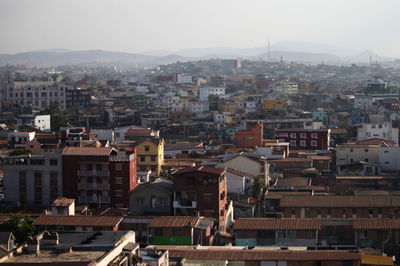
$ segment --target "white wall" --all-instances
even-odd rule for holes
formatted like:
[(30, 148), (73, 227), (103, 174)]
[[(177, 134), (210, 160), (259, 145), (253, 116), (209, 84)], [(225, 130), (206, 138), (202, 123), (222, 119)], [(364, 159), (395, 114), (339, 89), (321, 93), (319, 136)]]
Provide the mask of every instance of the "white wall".
[(399, 171), (400, 169), (400, 147), (380, 147), (379, 154), (379, 163), (381, 164), (382, 170), (383, 171), (387, 171), (391, 172), (394, 171)]

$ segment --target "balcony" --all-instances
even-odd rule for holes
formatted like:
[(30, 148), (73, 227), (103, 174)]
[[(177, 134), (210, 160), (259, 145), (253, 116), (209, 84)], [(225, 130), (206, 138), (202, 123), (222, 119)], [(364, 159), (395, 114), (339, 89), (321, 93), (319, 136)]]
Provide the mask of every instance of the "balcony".
[(173, 203), (173, 208), (197, 208), (197, 201), (191, 201), (187, 199), (183, 199), (179, 200), (174, 200)]
[(110, 184), (106, 183), (78, 183), (78, 189), (81, 190), (110, 190)]
[(81, 177), (109, 177), (109, 171), (89, 171), (79, 170), (78, 172), (78, 176)]
[(93, 197), (87, 197), (81, 196), (78, 199), (80, 204), (81, 203), (90, 203), (101, 204), (105, 204), (110, 203), (110, 198), (109, 196)]

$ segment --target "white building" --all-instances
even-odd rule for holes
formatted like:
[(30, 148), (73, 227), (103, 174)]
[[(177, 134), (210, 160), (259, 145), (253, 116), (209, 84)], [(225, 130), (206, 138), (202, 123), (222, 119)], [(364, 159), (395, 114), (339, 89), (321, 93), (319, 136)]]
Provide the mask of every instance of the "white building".
[(220, 96), (225, 95), (225, 88), (221, 87), (203, 87), (199, 89), (199, 101), (208, 101), (210, 95), (215, 95)]
[(209, 102), (205, 101), (200, 101), (196, 102), (190, 102), (189, 105), (189, 112), (194, 113), (201, 113), (208, 112), (209, 110)]
[(254, 180), (253, 175), (241, 171), (233, 168), (227, 168), (226, 171), (227, 185), (227, 189), (228, 193), (237, 194), (247, 194), (251, 188), (254, 182)]
[(399, 133), (399, 129), (397, 128), (393, 128), (391, 122), (383, 122), (381, 123), (364, 123), (361, 127), (357, 129), (357, 138), (359, 141), (378, 138), (379, 139), (389, 140), (394, 142), (394, 143), (398, 144)]
[(51, 128), (51, 119), (50, 115), (32, 115), (28, 114), (30, 115), (21, 115), (17, 117), (17, 122), (18, 126), (27, 126), (25, 125), (33, 126), (44, 132), (50, 132)]
[(176, 73), (174, 79), (175, 82), (178, 83), (192, 83), (192, 75), (188, 74), (178, 73)]
[(35, 132), (10, 132), (8, 135), (8, 141), (10, 148), (25, 148), (25, 146), (28, 142), (32, 141), (35, 137)]
[(381, 146), (379, 150), (379, 163), (381, 164), (382, 170), (383, 171), (391, 172), (400, 171), (400, 147)]
[(5, 89), (6, 91), (4, 96), (4, 100), (9, 100), (16, 104), (20, 106), (27, 106), (31, 107), (35, 109), (41, 109), (49, 106), (53, 103), (57, 105), (59, 109), (64, 110), (66, 106), (66, 94), (67, 86), (63, 83), (59, 83), (51, 81), (33, 81), (21, 82), (19, 81), (8, 84)]
[(5, 200), (12, 202), (19, 202), (23, 204), (31, 204), (48, 205), (55, 199), (62, 195), (62, 166), (61, 153), (57, 152), (44, 152), (40, 154), (29, 154), (17, 156), (7, 156), (4, 160), (4, 166), (3, 170), (4, 174), (4, 182)]
[(344, 145), (337, 145), (336, 150), (336, 165), (338, 166), (356, 163), (361, 161), (365, 162), (374, 163), (379, 163), (379, 145), (372, 145), (350, 144), (346, 144)]
[(275, 87), (274, 91), (279, 93), (287, 95), (296, 94), (298, 93), (298, 83), (286, 81), (282, 82), (280, 82), (275, 85)]

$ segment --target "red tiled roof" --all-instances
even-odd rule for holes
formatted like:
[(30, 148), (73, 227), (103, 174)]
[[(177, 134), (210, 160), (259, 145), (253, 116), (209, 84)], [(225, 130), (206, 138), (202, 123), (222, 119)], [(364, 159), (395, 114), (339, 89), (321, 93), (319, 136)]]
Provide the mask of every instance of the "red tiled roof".
[(289, 219), (281, 218), (282, 219), (276, 218), (238, 218), (235, 222), (233, 226), (233, 230), (282, 230), (286, 229), (293, 230), (321, 230), (321, 222), (316, 219), (297, 219), (287, 218)]
[(370, 218), (366, 218), (364, 219), (354, 219), (353, 222), (353, 228), (356, 229), (400, 229), (400, 219), (388, 218), (375, 218), (377, 219)]
[(37, 225), (50, 225), (73, 226), (90, 226), (113, 227), (117, 226), (122, 220), (122, 216), (75, 216), (71, 215), (67, 216), (57, 215), (42, 215), (32, 224)]
[(93, 155), (104, 156), (108, 156), (112, 150), (116, 150), (114, 148), (110, 147), (67, 147), (63, 149), (62, 154), (63, 156), (74, 155)]
[(171, 174), (174, 175), (178, 175), (193, 172), (201, 172), (213, 174), (219, 175), (223, 175), (225, 171), (225, 169), (223, 168), (218, 168), (206, 166), (201, 166), (197, 167), (190, 167), (178, 170)]
[(160, 249), (168, 249), (170, 258), (185, 258), (195, 260), (218, 260), (241, 261), (260, 261), (271, 260), (294, 261), (335, 261), (352, 260), (361, 261), (361, 254), (353, 251), (325, 250), (273, 250), (275, 251), (267, 250), (247, 250), (211, 249), (204, 250), (198, 249), (175, 246), (155, 246)]
[(163, 216), (159, 217), (154, 217), (152, 221), (149, 225), (149, 227), (170, 227), (174, 228), (179, 227), (194, 227), (198, 221), (200, 217), (182, 216)]
[(64, 207), (69, 206), (75, 202), (75, 199), (71, 199), (63, 197), (62, 197), (55, 199), (51, 205), (53, 207)]

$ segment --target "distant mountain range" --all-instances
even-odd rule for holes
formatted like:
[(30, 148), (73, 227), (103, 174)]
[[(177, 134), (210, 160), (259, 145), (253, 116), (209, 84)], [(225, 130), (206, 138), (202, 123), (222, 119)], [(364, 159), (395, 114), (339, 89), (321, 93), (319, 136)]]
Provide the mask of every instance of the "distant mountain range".
[[(167, 64), (179, 61), (204, 60), (213, 58), (228, 59), (238, 58), (243, 59), (251, 59), (255, 60), (259, 59), (268, 60), (268, 47), (259, 47), (242, 49), (227, 47), (218, 47), (216, 48), (210, 48), (188, 49), (172, 52), (159, 50), (140, 53), (115, 52), (99, 50), (79, 51), (73, 51), (65, 49), (56, 49), (28, 52), (13, 54), (0, 54), (0, 65), (11, 64), (23, 64), (39, 66), (49, 66), (73, 64), (96, 63), (119, 63), (149, 65)], [(395, 59), (390, 57), (382, 57), (370, 51), (359, 52), (329, 45), (297, 42), (282, 42), (270, 46), (270, 59), (274, 61), (284, 60), (285, 62), (292, 61), (311, 63), (368, 63), (371, 57), (373, 61), (391, 61)]]

